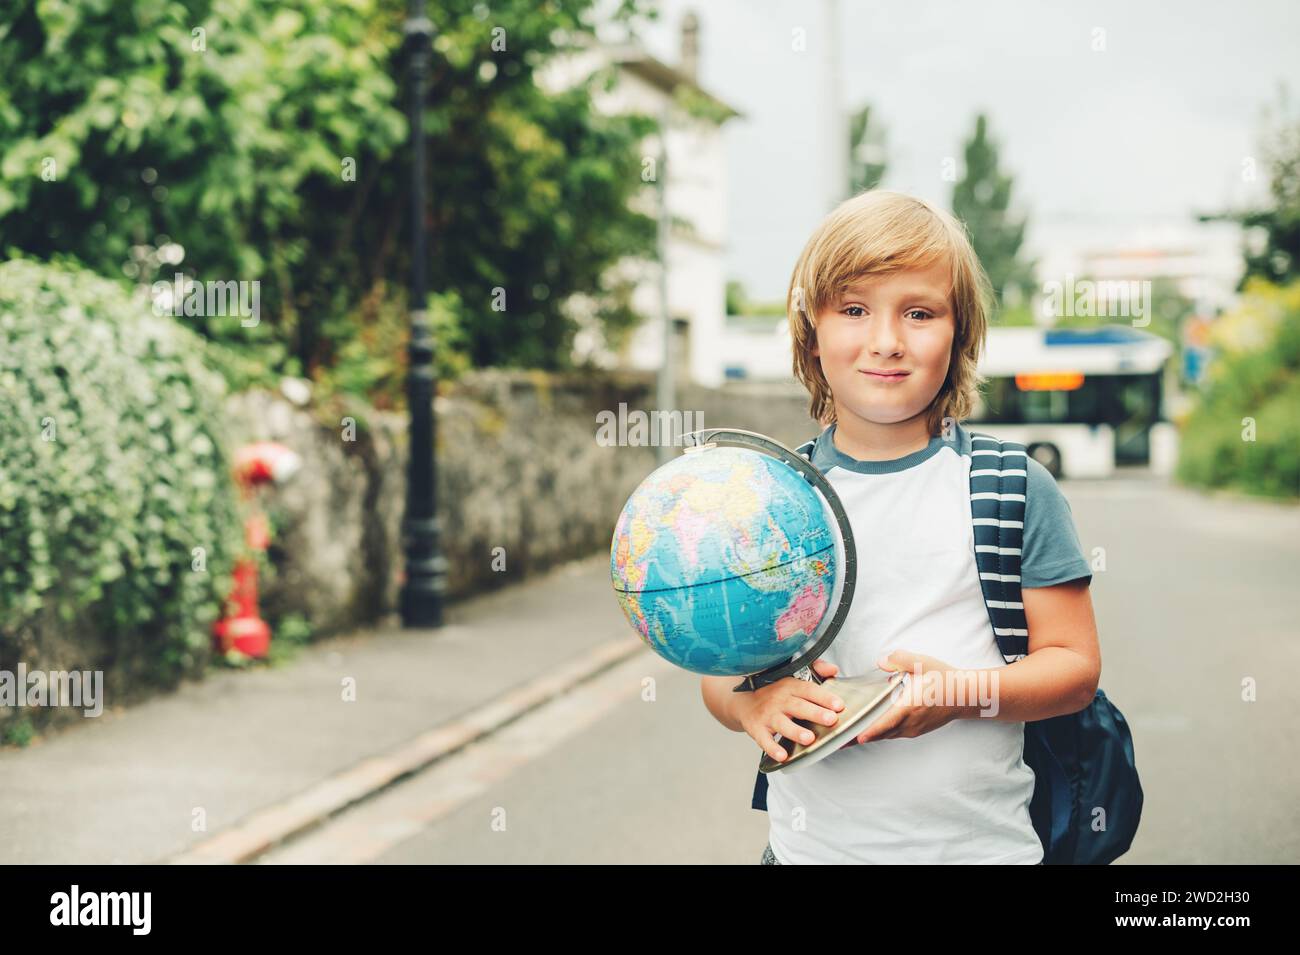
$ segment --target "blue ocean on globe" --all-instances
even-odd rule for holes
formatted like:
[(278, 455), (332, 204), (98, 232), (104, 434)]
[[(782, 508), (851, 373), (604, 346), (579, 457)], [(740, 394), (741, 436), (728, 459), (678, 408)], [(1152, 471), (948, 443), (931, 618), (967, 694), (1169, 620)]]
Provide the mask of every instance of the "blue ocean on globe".
[(738, 447), (708, 447), (686, 452), (653, 471), (633, 492), (618, 518), (611, 546), (611, 572), (616, 595), (627, 619), (649, 647), (675, 665), (697, 673), (712, 675), (748, 675), (791, 659), (811, 645), (838, 595), (837, 578), (842, 572), (838, 529), (823, 499), (793, 467), (770, 455)]

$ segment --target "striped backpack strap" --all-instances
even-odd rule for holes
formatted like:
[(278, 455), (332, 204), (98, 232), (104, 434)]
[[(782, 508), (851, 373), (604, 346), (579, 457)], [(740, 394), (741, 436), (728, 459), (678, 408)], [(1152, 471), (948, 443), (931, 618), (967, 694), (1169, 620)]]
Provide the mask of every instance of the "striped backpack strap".
[[(767, 778), (762, 772), (757, 772), (751, 800), (751, 808), (762, 811), (767, 811), (766, 797), (768, 786)], [(799, 446), (795, 451), (811, 461), (812, 453), (815, 443), (815, 438)]]
[(1021, 563), (1027, 481), (1027, 457), (1024, 445), (971, 431), (970, 493), (977, 567), (984, 599), (999, 650), (1008, 664), (1022, 658), (1028, 653), (1028, 627), (1021, 596)]
[[(1133, 757), (1132, 739), (1122, 715), (1099, 688), (1091, 705), (1078, 712), (1025, 723), (1023, 759), (1034, 772), (1035, 786), (1028, 812), (1044, 851), (1045, 864), (1078, 863), (1107, 864), (1129, 849), (1140, 818), (1143, 796)], [(1024, 445), (972, 432), (970, 485), (977, 562), (982, 589), (998, 647), (1008, 664), (1024, 658), (1028, 651), (1028, 627), (1021, 594), (1021, 566), (1027, 482), (1027, 455)], [(1096, 832), (1085, 806), (1113, 806), (1120, 825)]]

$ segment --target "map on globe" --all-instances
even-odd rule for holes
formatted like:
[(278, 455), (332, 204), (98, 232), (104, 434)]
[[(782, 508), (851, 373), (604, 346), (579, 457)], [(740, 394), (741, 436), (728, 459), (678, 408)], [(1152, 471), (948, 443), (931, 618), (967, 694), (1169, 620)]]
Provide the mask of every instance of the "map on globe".
[(674, 664), (694, 672), (715, 675), (747, 675), (791, 659), (811, 644), (834, 598), (841, 559), (837, 558), (838, 529), (823, 499), (796, 470), (773, 456), (744, 448), (712, 447), (682, 454), (652, 472), (632, 494), (617, 521), (611, 547), (611, 571), (615, 592), (627, 619), (650, 647)]

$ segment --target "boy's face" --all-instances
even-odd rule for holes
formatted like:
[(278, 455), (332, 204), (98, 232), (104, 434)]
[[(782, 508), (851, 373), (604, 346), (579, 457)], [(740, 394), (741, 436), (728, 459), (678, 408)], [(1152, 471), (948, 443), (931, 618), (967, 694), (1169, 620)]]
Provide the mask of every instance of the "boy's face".
[[(945, 260), (930, 267), (859, 278), (836, 300), (832, 300), (817, 316), (815, 344), (811, 353), (820, 359), (840, 420), (850, 414), (877, 424), (898, 423), (921, 414), (931, 403), (946, 379), (955, 329), (955, 319), (950, 301), (951, 268)], [(899, 377), (881, 377), (871, 372), (900, 369), (906, 373)]]

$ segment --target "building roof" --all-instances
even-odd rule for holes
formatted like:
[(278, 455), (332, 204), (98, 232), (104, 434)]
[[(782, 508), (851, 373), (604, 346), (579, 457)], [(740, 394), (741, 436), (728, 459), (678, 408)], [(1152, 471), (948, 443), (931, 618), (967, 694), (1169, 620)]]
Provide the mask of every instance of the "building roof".
[(694, 91), (722, 110), (726, 114), (723, 119), (744, 118), (743, 113), (702, 88), (694, 79), (679, 69), (658, 59), (639, 47), (625, 45), (616, 47), (611, 52), (611, 62), (666, 92), (671, 93), (679, 86), (684, 86)]

